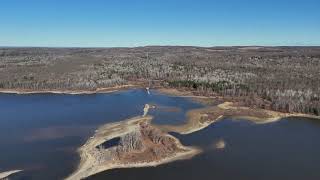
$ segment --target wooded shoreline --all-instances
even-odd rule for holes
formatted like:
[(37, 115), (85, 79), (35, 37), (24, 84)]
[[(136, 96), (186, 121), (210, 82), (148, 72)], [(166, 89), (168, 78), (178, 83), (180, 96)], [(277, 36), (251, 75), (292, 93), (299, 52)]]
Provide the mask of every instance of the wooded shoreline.
[(125, 48), (0, 48), (0, 90), (5, 91), (31, 92), (48, 91), (54, 90), (58, 93), (91, 93), (103, 88), (109, 88), (131, 84), (143, 87), (158, 88), (175, 88), (181, 90), (189, 91), (198, 96), (221, 96), (229, 101), (233, 99), (248, 107), (255, 107), (289, 113), (300, 113), (316, 115), (320, 115), (320, 47), (196, 47), (174, 46), (149, 46), (147, 47)]

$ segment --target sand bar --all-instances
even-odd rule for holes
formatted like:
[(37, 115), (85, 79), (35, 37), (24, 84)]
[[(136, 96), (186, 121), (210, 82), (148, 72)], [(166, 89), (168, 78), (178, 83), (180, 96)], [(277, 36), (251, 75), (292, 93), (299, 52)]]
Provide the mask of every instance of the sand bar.
[(9, 177), (10, 176), (14, 174), (23, 171), (21, 170), (10, 170), (12, 171), (8, 171), (0, 173), (0, 179), (4, 179)]

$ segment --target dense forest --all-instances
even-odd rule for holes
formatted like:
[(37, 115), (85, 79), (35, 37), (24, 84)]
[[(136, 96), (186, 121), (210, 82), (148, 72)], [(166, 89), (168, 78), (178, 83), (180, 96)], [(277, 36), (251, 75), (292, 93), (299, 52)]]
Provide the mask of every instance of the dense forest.
[(197, 94), (208, 95), (217, 95), (238, 100), (248, 106), (254, 106), (286, 112), (297, 112), (320, 115), (320, 47), (217, 47), (211, 48), (189, 47), (153, 47), (121, 48), (0, 48), (0, 89), (48, 90), (52, 89), (71, 90), (93, 90), (103, 87), (110, 87), (137, 82), (144, 82), (162, 86), (179, 88), (191, 91)]

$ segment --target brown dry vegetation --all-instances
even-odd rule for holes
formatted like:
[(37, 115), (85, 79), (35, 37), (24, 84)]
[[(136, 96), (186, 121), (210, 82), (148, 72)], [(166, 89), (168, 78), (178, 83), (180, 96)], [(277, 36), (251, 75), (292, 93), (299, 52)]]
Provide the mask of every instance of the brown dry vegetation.
[(176, 153), (186, 151), (177, 145), (177, 140), (172, 137), (167, 135), (158, 129), (146, 123), (141, 122), (138, 127), (138, 130), (127, 134), (121, 137), (120, 143), (113, 150), (111, 155), (123, 163), (136, 163), (158, 161), (164, 158), (172, 156)]
[[(93, 137), (90, 138), (83, 146), (78, 149), (81, 157), (81, 161), (77, 170), (66, 179), (74, 180), (72, 179), (81, 179), (100, 172), (115, 168), (124, 168), (137, 167), (154, 166), (170, 162), (175, 160), (189, 158), (201, 152), (199, 150), (192, 147), (186, 147), (181, 144), (179, 140), (157, 128), (150, 124), (152, 117), (150, 116), (146, 116), (142, 117), (136, 117), (128, 120), (110, 124), (106, 124), (98, 129)], [(111, 141), (116, 138), (120, 140), (111, 145), (104, 145)]]
[(100, 88), (112, 87), (132, 83), (142, 85), (148, 85), (150, 80), (152, 87), (171, 87), (193, 92), (193, 95), (220, 96), (236, 99), (244, 105), (251, 107), (257, 107), (285, 112), (296, 112), (320, 115), (320, 47), (221, 47), (211, 48), (189, 47), (139, 47), (137, 48), (107, 48), (103, 49), (75, 48), (0, 48), (0, 89), (39, 90), (96, 90)]

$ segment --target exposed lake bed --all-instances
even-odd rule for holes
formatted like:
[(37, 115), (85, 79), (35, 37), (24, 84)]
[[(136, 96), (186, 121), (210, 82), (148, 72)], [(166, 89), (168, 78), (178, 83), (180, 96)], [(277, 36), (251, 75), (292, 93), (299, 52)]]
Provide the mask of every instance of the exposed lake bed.
[[(172, 136), (180, 141), (182, 145), (202, 148), (203, 152), (191, 159), (173, 162), (153, 168), (116, 169), (107, 171), (93, 176), (88, 179), (96, 179), (110, 177), (124, 179), (133, 171), (141, 178), (152, 173), (158, 174), (157, 179), (166, 178), (183, 177), (187, 179), (195, 179), (195, 177), (184, 171), (177, 172), (177, 168), (181, 167), (193, 169), (202, 173), (203, 179), (218, 177), (222, 179), (231, 179), (238, 176), (229, 176), (223, 173), (230, 168), (228, 163), (240, 164), (236, 161), (253, 158), (262, 159), (257, 163), (272, 169), (272, 156), (282, 156), (281, 160), (292, 159), (291, 153), (285, 155), (286, 151), (290, 152), (292, 145), (287, 143), (290, 133), (276, 138), (280, 131), (294, 133), (286, 128), (295, 127), (289, 124), (303, 118), (299, 117), (289, 120), (275, 121), (281, 118), (286, 118), (289, 114), (271, 114), (265, 111), (255, 111), (250, 109), (250, 113), (243, 113), (249, 110), (241, 108), (235, 111), (233, 105), (229, 103), (218, 106), (206, 107), (187, 98), (174, 97), (152, 92), (150, 96), (143, 90), (138, 89), (105, 94), (77, 95), (30, 94), (28, 95), (0, 94), (3, 118), (2, 127), (1, 149), (5, 150), (0, 157), (0, 170), (21, 169), (25, 170), (17, 175), (14, 179), (61, 179), (67, 177), (77, 168), (80, 160), (76, 150), (97, 132), (98, 127), (123, 120), (142, 115), (145, 104), (153, 104), (156, 109), (150, 109), (149, 114), (153, 116), (152, 125), (164, 132), (168, 132)], [(311, 146), (320, 146), (315, 140), (320, 134), (312, 131), (320, 128), (319, 123), (308, 126), (309, 120), (300, 121), (302, 129), (299, 134), (308, 140), (296, 151), (302, 151), (298, 162), (291, 160), (294, 165), (302, 168), (308, 166), (302, 161), (308, 161), (311, 153), (316, 157), (315, 151), (309, 152)], [(256, 172), (252, 175), (241, 167), (233, 166), (232, 171), (243, 175), (243, 179), (256, 179), (264, 172)], [(287, 176), (282, 172), (274, 170), (273, 179), (280, 179)], [(220, 167), (209, 170), (207, 166), (215, 167), (213, 163), (222, 163)], [(254, 162), (249, 162), (246, 168), (254, 168)], [(310, 179), (320, 176), (315, 171)], [(275, 151), (273, 147), (280, 147), (281, 151)], [(258, 114), (261, 118), (249, 118)], [(251, 121), (239, 121), (234, 119), (246, 119)], [(320, 159), (314, 158), (315, 163), (320, 162)], [(271, 142), (278, 146), (268, 146)], [(239, 118), (225, 118), (229, 116), (234, 116)], [(297, 141), (291, 141), (291, 143), (298, 145)], [(12, 139), (8, 140), (8, 135), (12, 135)], [(15, 128), (19, 128), (14, 131), (9, 131)], [(258, 146), (252, 146), (252, 142)], [(163, 172), (162, 176), (157, 173)], [(256, 137), (252, 141), (251, 137)], [(308, 153), (308, 157), (303, 152)], [(235, 133), (236, 129), (240, 132)]]

